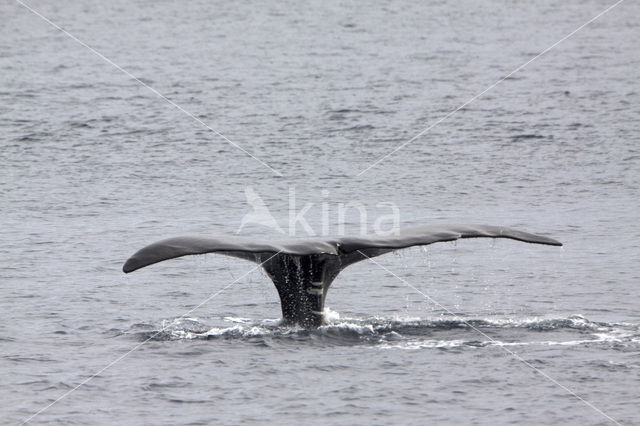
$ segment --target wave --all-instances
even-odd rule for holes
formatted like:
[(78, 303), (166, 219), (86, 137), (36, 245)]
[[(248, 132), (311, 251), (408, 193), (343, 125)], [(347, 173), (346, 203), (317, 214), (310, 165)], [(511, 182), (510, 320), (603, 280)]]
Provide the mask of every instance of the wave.
[(534, 345), (563, 346), (608, 344), (618, 346), (640, 346), (640, 324), (595, 322), (580, 315), (574, 315), (564, 318), (436, 318), (432, 319), (410, 318), (342, 318), (335, 312), (327, 310), (328, 324), (313, 330), (283, 325), (280, 319), (269, 319), (257, 321), (248, 318), (234, 317), (211, 318), (205, 322), (195, 318), (178, 318), (166, 321), (157, 329), (150, 328), (150, 324), (138, 324), (126, 333), (134, 335), (141, 340), (152, 340), (163, 341), (196, 339), (226, 341), (246, 341), (269, 346), (305, 342), (309, 344), (336, 345), (369, 345), (381, 349), (472, 348), (495, 346), (525, 346)]

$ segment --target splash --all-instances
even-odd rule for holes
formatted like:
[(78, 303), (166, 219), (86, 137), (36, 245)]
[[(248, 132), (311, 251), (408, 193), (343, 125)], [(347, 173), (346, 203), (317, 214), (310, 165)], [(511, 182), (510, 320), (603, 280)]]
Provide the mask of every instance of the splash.
[(311, 330), (295, 326), (284, 326), (279, 318), (255, 321), (248, 318), (232, 317), (209, 318), (205, 321), (194, 318), (181, 318), (164, 321), (160, 330), (133, 331), (128, 334), (135, 334), (141, 339), (166, 340), (188, 340), (197, 339), (227, 341), (243, 341), (260, 342), (269, 346), (283, 344), (364, 345), (382, 349), (404, 349), (413, 350), (435, 348), (441, 349), (454, 348), (476, 348), (509, 346), (554, 346), (609, 345), (613, 347), (640, 347), (640, 324), (595, 322), (579, 315), (574, 315), (564, 318), (451, 318), (441, 317), (430, 319), (410, 317), (396, 317), (348, 318), (328, 309), (325, 313), (329, 323), (316, 329)]

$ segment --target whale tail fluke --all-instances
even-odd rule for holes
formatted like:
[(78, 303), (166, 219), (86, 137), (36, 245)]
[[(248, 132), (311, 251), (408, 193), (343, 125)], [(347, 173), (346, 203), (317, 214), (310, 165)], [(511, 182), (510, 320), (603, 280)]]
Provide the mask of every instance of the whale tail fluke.
[(274, 283), (280, 297), (284, 322), (310, 327), (316, 327), (322, 324), (324, 304), (329, 287), (340, 271), (353, 263), (403, 248), (467, 238), (506, 238), (524, 242), (557, 246), (563, 245), (554, 239), (504, 227), (480, 225), (443, 225), (439, 226), (421, 226), (406, 228), (395, 235), (377, 235), (365, 237), (333, 238), (306, 240), (292, 240), (284, 243), (256, 242), (250, 239), (239, 237), (209, 238), (197, 237), (180, 237), (163, 240), (144, 247), (128, 259), (122, 269), (127, 273), (158, 262), (183, 256), (210, 253), (218, 253), (256, 262), (262, 266)]

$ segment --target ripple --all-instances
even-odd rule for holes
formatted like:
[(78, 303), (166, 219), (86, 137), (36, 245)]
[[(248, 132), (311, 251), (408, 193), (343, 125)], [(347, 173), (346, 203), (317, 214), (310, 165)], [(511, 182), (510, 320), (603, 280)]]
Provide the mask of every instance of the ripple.
[[(616, 347), (620, 345), (637, 346), (640, 341), (640, 324), (595, 322), (577, 314), (564, 318), (508, 318), (490, 319), (468, 318), (407, 319), (378, 317), (362, 319), (354, 318), (341, 318), (336, 312), (328, 311), (329, 323), (316, 329), (307, 329), (282, 325), (280, 320), (269, 319), (256, 322), (246, 318), (226, 317), (218, 319), (219, 325), (211, 326), (194, 318), (166, 320), (160, 330), (133, 331), (125, 334), (133, 334), (140, 340), (168, 341), (191, 340), (227, 341), (267, 347), (294, 344), (341, 346), (366, 345), (386, 349), (395, 348), (411, 349), (440, 348), (480, 348), (492, 346), (570, 346), (595, 344)], [(540, 338), (546, 334), (551, 338)]]

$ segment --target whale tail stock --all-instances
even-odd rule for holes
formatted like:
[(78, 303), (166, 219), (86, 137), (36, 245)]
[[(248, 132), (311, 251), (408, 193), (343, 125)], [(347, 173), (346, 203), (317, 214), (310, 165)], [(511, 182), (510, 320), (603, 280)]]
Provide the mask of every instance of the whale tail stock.
[(554, 239), (504, 227), (480, 225), (440, 225), (411, 227), (400, 230), (397, 234), (306, 240), (293, 240), (282, 243), (261, 243), (242, 237), (209, 238), (195, 237), (179, 237), (163, 240), (144, 247), (128, 259), (122, 269), (127, 273), (158, 262), (187, 255), (217, 253), (249, 260), (260, 264), (273, 282), (280, 297), (284, 323), (300, 325), (304, 327), (317, 327), (322, 325), (324, 305), (327, 292), (332, 282), (342, 270), (351, 264), (399, 249), (466, 238), (506, 238), (524, 242), (557, 246), (563, 245)]

